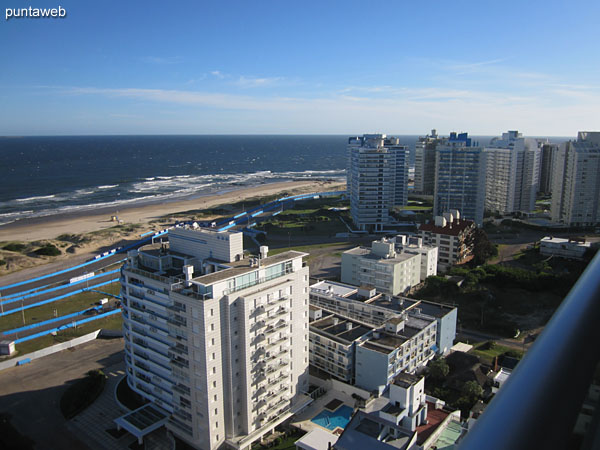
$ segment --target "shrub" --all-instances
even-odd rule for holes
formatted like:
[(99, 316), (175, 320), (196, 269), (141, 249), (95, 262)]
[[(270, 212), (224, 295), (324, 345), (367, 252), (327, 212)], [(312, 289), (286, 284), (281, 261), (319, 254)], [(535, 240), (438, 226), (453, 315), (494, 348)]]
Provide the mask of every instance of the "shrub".
[(4, 250), (16, 252), (20, 252), (24, 250), (26, 246), (24, 244), (18, 243), (9, 243), (3, 247)]
[(49, 243), (41, 247), (33, 252), (39, 255), (50, 256), (56, 256), (61, 254), (61, 252), (57, 247), (52, 244)]
[(3, 259), (0, 259), (0, 266), (8, 264), (7, 263), (7, 261)]

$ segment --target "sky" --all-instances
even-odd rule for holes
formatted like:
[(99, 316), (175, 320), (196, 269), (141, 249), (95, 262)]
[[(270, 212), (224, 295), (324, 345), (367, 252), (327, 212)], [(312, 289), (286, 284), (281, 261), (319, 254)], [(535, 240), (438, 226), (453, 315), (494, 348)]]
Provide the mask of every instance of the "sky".
[[(530, 136), (575, 136), (578, 130), (600, 130), (600, 66), (597, 19), (600, 15), (600, 1), (467, 1), (455, 0), (335, 1), (167, 1), (60, 0), (0, 0), (0, 135), (177, 134), (355, 134), (378, 132), (393, 134), (425, 134), (434, 127), (442, 134), (463, 130), (475, 135), (498, 135), (511, 128)], [(63, 19), (6, 18), (7, 9), (31, 7), (63, 7), (67, 14)]]

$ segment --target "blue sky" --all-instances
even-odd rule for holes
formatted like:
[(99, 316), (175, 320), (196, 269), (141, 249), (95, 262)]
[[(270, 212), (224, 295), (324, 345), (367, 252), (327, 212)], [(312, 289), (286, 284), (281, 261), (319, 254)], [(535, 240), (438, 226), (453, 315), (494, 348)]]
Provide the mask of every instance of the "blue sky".
[[(0, 40), (2, 67), (0, 74), (0, 135), (122, 134), (353, 134), (371, 132), (423, 134), (434, 128), (445, 134), (452, 130), (467, 131), (476, 135), (496, 135), (508, 129), (517, 129), (528, 135), (574, 136), (578, 130), (600, 130), (600, 65), (597, 30), (600, 5), (599, 1), (342, 1), (149, 1), (44, 1), (2, 0)], [(30, 6), (66, 8), (66, 19), (5, 19), (5, 9)]]

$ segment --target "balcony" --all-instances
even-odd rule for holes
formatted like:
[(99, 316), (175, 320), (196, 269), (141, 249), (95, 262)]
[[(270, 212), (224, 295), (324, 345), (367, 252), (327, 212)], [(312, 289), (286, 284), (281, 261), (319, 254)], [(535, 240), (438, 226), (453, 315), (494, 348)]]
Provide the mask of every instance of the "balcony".
[[(600, 357), (600, 325), (600, 253), (598, 253), (577, 282), (509, 378), (490, 403), (473, 428), (461, 443), (461, 450), (473, 450), (485, 448), (486, 450), (548, 448), (556, 449), (573, 448), (569, 444), (573, 429), (592, 380)], [(592, 421), (581, 448), (595, 448), (600, 430), (597, 421)]]

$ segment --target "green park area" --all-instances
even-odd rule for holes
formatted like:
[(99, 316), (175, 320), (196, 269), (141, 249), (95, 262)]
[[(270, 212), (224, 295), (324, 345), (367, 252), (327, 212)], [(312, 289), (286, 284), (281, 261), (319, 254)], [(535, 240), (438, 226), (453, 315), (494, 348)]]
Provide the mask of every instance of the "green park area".
[(344, 233), (349, 231), (344, 222), (350, 224), (351, 220), (347, 202), (342, 201), (340, 197), (306, 200), (296, 203), (293, 208), (283, 210), (276, 215), (258, 224), (255, 228), (264, 231), (269, 235), (276, 235), (285, 237), (289, 235), (294, 236), (322, 236), (333, 237), (337, 233)]

